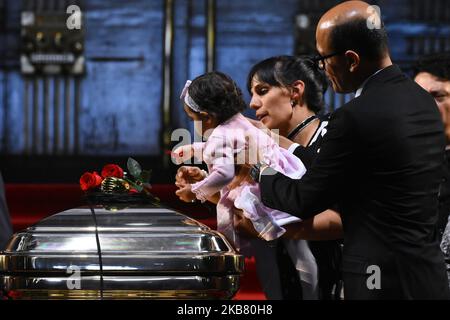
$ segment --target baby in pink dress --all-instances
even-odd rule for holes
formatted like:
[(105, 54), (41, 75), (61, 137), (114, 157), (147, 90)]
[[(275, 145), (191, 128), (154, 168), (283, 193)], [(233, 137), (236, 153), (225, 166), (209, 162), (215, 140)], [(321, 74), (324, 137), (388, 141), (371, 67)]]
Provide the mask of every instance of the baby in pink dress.
[(183, 146), (179, 150), (175, 150), (175, 154), (183, 153), (183, 159), (189, 158), (189, 148), (193, 154), (201, 155), (203, 161), (207, 164), (209, 173), (204, 180), (191, 185), (191, 191), (198, 200), (205, 201), (214, 194), (220, 192), (220, 198), (217, 208), (218, 231), (226, 235), (228, 239), (238, 246), (239, 242), (233, 227), (233, 208), (242, 209), (245, 216), (252, 221), (254, 227), (260, 237), (268, 241), (278, 238), (285, 232), (284, 225), (302, 220), (286, 213), (266, 207), (261, 203), (259, 185), (253, 182), (245, 181), (231, 190), (228, 186), (235, 177), (236, 162), (240, 162), (239, 155), (244, 155), (247, 147), (246, 138), (250, 136), (255, 141), (258, 148), (255, 152), (259, 152), (264, 163), (292, 178), (300, 178), (306, 171), (301, 161), (286, 150), (282, 148), (267, 134), (250, 123), (240, 112), (233, 116), (212, 130), (206, 142)]
[[(281, 237), (285, 231), (284, 225), (301, 221), (300, 219), (289, 214), (264, 206), (261, 201), (259, 185), (247, 179), (234, 188), (229, 187), (236, 174), (237, 165), (251, 162), (255, 163), (262, 160), (269, 166), (291, 178), (300, 178), (306, 171), (302, 162), (288, 151), (282, 148), (266, 133), (256, 127), (240, 113), (247, 107), (240, 90), (229, 77), (219, 72), (212, 72), (196, 78), (192, 83), (188, 80), (181, 96), (184, 103), (184, 109), (188, 116), (194, 121), (195, 130), (205, 138), (206, 142), (185, 145), (174, 150), (174, 160), (178, 163), (182, 163), (195, 155), (206, 163), (208, 168), (208, 173), (203, 180), (185, 186), (177, 192), (178, 196), (187, 201), (196, 199), (206, 201), (215, 194), (220, 193), (220, 199), (217, 205), (217, 213), (218, 231), (222, 232), (238, 249), (242, 244), (233, 227), (233, 215), (236, 208), (241, 209), (245, 217), (250, 219), (260, 238), (270, 241)], [(287, 249), (298, 270), (302, 270), (307, 273), (310, 281), (316, 283), (317, 266), (305, 240), (287, 240)], [(257, 150), (248, 152), (248, 145), (254, 146), (256, 143)], [(239, 159), (247, 153), (250, 159)], [(252, 139), (252, 143), (248, 144), (247, 138)], [(259, 153), (258, 160), (255, 154)]]

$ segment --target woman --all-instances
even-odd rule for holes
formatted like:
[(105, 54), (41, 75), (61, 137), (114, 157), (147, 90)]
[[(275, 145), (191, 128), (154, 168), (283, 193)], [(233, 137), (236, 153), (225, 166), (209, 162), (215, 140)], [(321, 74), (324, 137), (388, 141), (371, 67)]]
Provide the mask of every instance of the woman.
[[(280, 135), (294, 142), (288, 148), (296, 154), (308, 168), (320, 150), (320, 146), (328, 123), (328, 116), (318, 116), (324, 105), (324, 94), (327, 88), (327, 81), (325, 75), (317, 69), (314, 62), (306, 57), (279, 56), (264, 60), (252, 67), (247, 80), (247, 87), (252, 97), (250, 107), (256, 111), (256, 116), (264, 126), (270, 129), (278, 129)], [(332, 292), (338, 290), (338, 286), (340, 255), (339, 244), (335, 241), (315, 241), (310, 243), (310, 247), (316, 259), (319, 269), (319, 283), (322, 299), (330, 299)], [(342, 237), (342, 226), (339, 214), (333, 210), (327, 210), (314, 218), (296, 225), (289, 226), (288, 236), (312, 240), (338, 239)], [(279, 256), (279, 260), (283, 260), (283, 258)]]
[[(313, 62), (305, 58), (296, 58), (288, 56), (269, 58), (259, 63), (252, 68), (248, 77), (247, 86), (252, 96), (250, 107), (256, 110), (256, 115), (261, 122), (256, 122), (255, 125), (279, 130), (281, 147), (290, 145), (290, 150), (294, 150), (294, 154), (300, 157), (307, 167), (312, 161), (319, 148), (322, 137), (326, 130), (326, 117), (318, 117), (317, 113), (323, 108), (324, 103), (323, 94), (326, 89), (326, 81), (323, 75), (315, 67)], [(305, 294), (307, 284), (301, 282), (302, 288), (295, 274), (295, 269), (287, 254), (282, 241), (269, 243), (253, 238), (252, 245), (257, 248), (257, 270), (265, 292), (269, 299), (286, 298), (290, 299), (311, 297)], [(287, 232), (285, 236), (290, 238), (313, 240), (336, 239), (342, 237), (342, 230), (340, 217), (335, 211), (329, 210), (313, 218), (295, 225), (286, 226)], [(321, 290), (320, 298), (330, 298), (332, 286), (336, 284), (336, 267), (331, 264), (339, 262), (329, 257), (336, 254), (337, 243), (328, 244), (324, 242), (311, 247), (318, 263)], [(199, 169), (191, 167), (181, 167), (178, 172), (176, 185), (180, 186), (189, 180), (198, 181), (203, 179), (203, 174)], [(236, 227), (246, 234), (251, 237), (255, 235), (252, 225), (236, 211)], [(258, 261), (265, 261), (264, 265)], [(292, 141), (298, 144), (292, 145)]]

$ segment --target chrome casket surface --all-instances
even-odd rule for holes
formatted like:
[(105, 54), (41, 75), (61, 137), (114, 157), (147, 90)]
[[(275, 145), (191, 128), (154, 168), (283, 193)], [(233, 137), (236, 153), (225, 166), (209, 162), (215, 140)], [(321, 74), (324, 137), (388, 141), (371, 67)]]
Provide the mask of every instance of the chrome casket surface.
[(0, 256), (0, 284), (2, 297), (9, 299), (140, 299), (152, 298), (163, 299), (229, 299), (236, 293), (239, 287), (239, 277), (243, 270), (243, 257), (238, 254), (221, 234), (182, 214), (158, 205), (134, 206), (118, 210), (112, 210), (102, 206), (94, 206), (96, 217), (101, 255), (97, 249), (94, 219), (89, 207), (81, 207), (65, 211), (47, 218), (21, 232), (16, 233), (10, 241), (7, 248)]

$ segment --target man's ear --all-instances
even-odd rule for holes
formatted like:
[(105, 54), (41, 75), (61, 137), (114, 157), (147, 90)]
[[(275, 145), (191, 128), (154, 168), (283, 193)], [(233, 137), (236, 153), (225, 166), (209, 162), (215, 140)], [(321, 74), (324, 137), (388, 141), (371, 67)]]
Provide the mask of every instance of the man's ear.
[(295, 101), (297, 103), (295, 104), (301, 105), (303, 101), (304, 90), (305, 88), (305, 83), (301, 80), (297, 80), (293, 83), (292, 84), (292, 94), (291, 99)]
[(348, 64), (348, 69), (350, 72), (354, 72), (359, 68), (360, 62), (360, 56), (355, 51), (349, 50), (345, 52), (345, 56)]

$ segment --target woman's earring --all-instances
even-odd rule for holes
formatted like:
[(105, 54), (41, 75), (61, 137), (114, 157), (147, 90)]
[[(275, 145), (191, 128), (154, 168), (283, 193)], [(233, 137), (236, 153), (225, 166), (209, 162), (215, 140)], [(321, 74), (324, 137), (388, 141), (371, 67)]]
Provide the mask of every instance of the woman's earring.
[(294, 108), (297, 104), (295, 100), (291, 100), (290, 105), (291, 103), (292, 108)]

